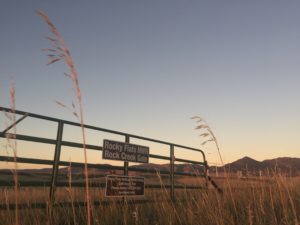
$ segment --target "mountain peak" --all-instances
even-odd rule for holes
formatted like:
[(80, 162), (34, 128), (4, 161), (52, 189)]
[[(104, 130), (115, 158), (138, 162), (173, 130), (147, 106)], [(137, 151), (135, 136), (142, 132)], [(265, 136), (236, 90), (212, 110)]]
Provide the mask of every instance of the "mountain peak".
[(247, 156), (244, 157), (226, 165), (226, 167), (230, 168), (232, 170), (247, 169), (251, 170), (260, 169), (262, 167), (262, 163), (258, 161)]

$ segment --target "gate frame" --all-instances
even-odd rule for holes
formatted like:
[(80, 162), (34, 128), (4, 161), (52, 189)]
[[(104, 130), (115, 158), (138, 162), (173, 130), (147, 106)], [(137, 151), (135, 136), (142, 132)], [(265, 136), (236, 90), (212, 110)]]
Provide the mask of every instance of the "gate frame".
[[(207, 189), (209, 177), (207, 173), (208, 169), (208, 165), (206, 160), (205, 153), (200, 149), (190, 147), (173, 143), (145, 137), (122, 132), (98, 127), (74, 122), (41, 115), (18, 110), (13, 110), (9, 108), (0, 107), (0, 111), (8, 113), (14, 113), (23, 116), (16, 121), (0, 133), (0, 138), (5, 138), (8, 136), (17, 140), (35, 142), (55, 145), (54, 157), (53, 160), (48, 160), (16, 157), (18, 158), (0, 156), (0, 161), (12, 162), (23, 163), (53, 165), (51, 179), (51, 183), (44, 182), (43, 184), (50, 187), (49, 196), (51, 205), (55, 203), (55, 192), (57, 186), (65, 186), (68, 184), (62, 185), (57, 183), (57, 178), (60, 164), (62, 166), (69, 166), (68, 162), (60, 161), (61, 147), (64, 146), (79, 148), (83, 148), (83, 144), (75, 142), (63, 141), (63, 131), (64, 125), (68, 125), (80, 127), (82, 126), (86, 129), (96, 130), (107, 133), (120, 135), (125, 137), (125, 142), (130, 144), (130, 138), (158, 143), (169, 146), (169, 150), (170, 152), (169, 157), (160, 155), (149, 154), (149, 158), (154, 158), (166, 160), (169, 160), (170, 171), (159, 171), (161, 174), (169, 174), (170, 186), (169, 184), (170, 198), (173, 202), (175, 199), (175, 189), (181, 187), (175, 185), (174, 175), (195, 176), (204, 177), (206, 182), (206, 187)], [(8, 131), (22, 121), (28, 117), (50, 121), (57, 123), (57, 139), (51, 139), (25, 135), (8, 133)], [(175, 171), (175, 162), (189, 163), (204, 166), (204, 174), (180, 173)], [(123, 170), (124, 175), (128, 176), (128, 171), (149, 172), (156, 173), (157, 171), (146, 170), (139, 168), (129, 168), (129, 162), (124, 162), (124, 166), (112, 166), (92, 164), (86, 164), (91, 168)], [(201, 153), (203, 161), (198, 161), (176, 158), (175, 157), (175, 147)], [(98, 150), (102, 151), (102, 146), (90, 145), (87, 144), (85, 149)], [(19, 184), (19, 186), (36, 186), (32, 183), (28, 182), (24, 182)], [(72, 165), (82, 167), (85, 163), (72, 162)], [(13, 186), (14, 184), (3, 182), (0, 186)], [(185, 186), (182, 188), (191, 189), (199, 188), (201, 187), (189, 186)], [(154, 185), (148, 185), (147, 188), (155, 188)]]

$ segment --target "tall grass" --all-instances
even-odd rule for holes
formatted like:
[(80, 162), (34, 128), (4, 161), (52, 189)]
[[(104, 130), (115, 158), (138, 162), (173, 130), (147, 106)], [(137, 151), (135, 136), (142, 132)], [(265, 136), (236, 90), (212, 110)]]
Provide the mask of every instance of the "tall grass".
[(86, 192), (87, 212), (87, 224), (90, 225), (91, 223), (90, 197), (89, 193), (88, 174), (86, 142), (86, 135), (85, 135), (83, 110), (82, 97), (77, 71), (74, 64), (73, 59), (69, 50), (62, 36), (46, 14), (40, 10), (36, 12), (43, 20), (48, 26), (52, 35), (51, 37), (47, 37), (52, 47), (44, 49), (48, 54), (49, 61), (47, 65), (57, 62), (61, 60), (64, 61), (68, 69), (69, 73), (63, 73), (72, 80), (73, 89), (76, 97), (76, 102), (79, 109), (79, 113), (77, 112), (75, 103), (72, 104), (73, 113), (79, 121), (81, 125), (81, 130), (82, 134), (84, 155), (85, 169), (85, 182), (86, 186), (85, 188)]
[[(300, 178), (290, 178), (279, 176), (262, 179), (256, 182), (249, 180), (237, 180), (230, 179), (233, 195), (231, 196), (227, 188), (222, 196), (212, 189), (207, 191), (193, 190), (176, 190), (177, 201), (171, 202), (164, 188), (156, 190), (152, 189), (146, 191), (146, 198), (156, 202), (141, 204), (132, 204), (130, 197), (122, 204), (117, 204), (113, 199), (110, 205), (91, 206), (94, 212), (91, 218), (91, 224), (112, 225), (128, 224), (153, 225), (157, 224), (162, 225), (168, 224), (177, 225), (181, 224), (186, 225), (197, 224), (223, 225), (299, 225), (300, 205)], [(86, 224), (86, 208), (74, 207), (57, 207), (54, 211), (54, 219), (53, 224)], [(45, 210), (37, 209), (24, 209), (19, 212), (22, 219), (19, 224), (28, 224), (43, 225), (48, 219)], [(25, 201), (34, 202), (36, 196), (42, 195), (43, 190), (31, 188), (32, 189), (25, 189), (21, 191), (21, 202)], [(64, 189), (58, 189), (58, 200), (66, 199), (71, 201), (71, 198), (78, 197), (85, 195), (84, 190), (72, 187), (71, 191), (74, 197), (68, 196), (64, 196)], [(9, 225), (13, 220), (14, 212), (9, 210), (0, 211), (0, 217), (1, 225)], [(90, 193), (92, 199), (103, 200), (103, 189), (99, 188), (93, 188)], [(0, 199), (4, 198), (4, 193), (13, 200), (13, 190), (7, 190), (0, 193)], [(236, 203), (236, 213), (231, 199), (231, 197)], [(44, 191), (45, 199), (48, 193)]]
[(208, 143), (209, 142), (213, 142), (215, 145), (216, 146), (219, 157), (224, 170), (224, 172), (227, 182), (229, 192), (232, 197), (232, 200), (234, 211), (237, 213), (236, 205), (234, 200), (232, 192), (230, 183), (228, 179), (228, 175), (226, 169), (226, 168), (224, 165), (223, 157), (222, 157), (218, 141), (213, 131), (205, 119), (199, 116), (195, 116), (190, 119), (196, 120), (197, 124), (196, 128), (194, 129), (198, 129), (202, 131), (202, 132), (199, 136), (207, 139), (201, 143), (202, 146)]
[[(19, 201), (18, 175), (17, 150), (17, 145), (16, 136), (17, 132), (16, 121), (16, 116), (15, 111), (16, 107), (16, 93), (14, 81), (12, 78), (10, 85), (10, 112), (5, 112), (5, 117), (7, 121), (7, 127), (4, 132), (6, 132), (12, 129), (12, 132), (6, 133), (6, 144), (5, 148), (6, 148), (7, 155), (13, 155), (14, 162), (14, 166), (12, 170), (14, 185), (14, 194), (15, 204), (18, 205)], [(18, 207), (15, 211), (15, 224), (18, 225), (19, 223), (19, 212)]]

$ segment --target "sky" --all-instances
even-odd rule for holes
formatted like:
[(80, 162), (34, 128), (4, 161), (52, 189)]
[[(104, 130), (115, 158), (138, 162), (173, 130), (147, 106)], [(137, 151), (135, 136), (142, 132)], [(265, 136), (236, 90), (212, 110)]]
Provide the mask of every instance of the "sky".
[[(108, 1), (46, 1), (30, 0), (24, 1), (2, 0), (0, 10), (0, 105), (6, 107), (10, 104), (9, 88), (11, 80), (14, 80), (16, 92), (16, 109), (73, 121), (78, 121), (69, 111), (55, 103), (59, 101), (70, 106), (75, 99), (71, 81), (62, 74), (68, 70), (61, 61), (47, 66), (47, 56), (41, 49), (48, 48), (49, 44), (45, 38), (50, 35), (47, 25), (36, 14), (36, 10), (43, 10), (50, 18), (62, 35), (72, 54), (79, 77), (79, 81), (83, 99), (84, 120), (87, 124), (199, 148), (205, 152), (211, 165), (221, 163), (216, 148), (213, 144), (202, 146), (203, 138), (199, 137), (200, 131), (194, 129), (197, 124), (189, 118), (198, 114), (207, 120), (217, 139), (224, 162), (231, 162), (245, 156), (260, 160), (282, 157), (300, 157), (300, 120), (299, 116), (300, 108), (300, 1), (261, 0), (245, 1), (232, 0), (222, 1), (218, 0), (184, 1), (175, 0), (133, 1), (112, 0)], [(56, 128), (52, 125), (33, 123), (29, 121), (17, 127), (18, 131), (54, 137)], [(52, 152), (28, 143), (19, 143), (19, 153), (25, 157), (40, 157), (53, 158)], [(65, 159), (82, 160), (82, 152), (64, 154)], [(194, 153), (179, 150), (175, 153), (182, 157), (195, 158)], [(101, 138), (94, 133), (90, 139), (93, 144), (101, 145)], [(78, 139), (76, 131), (70, 129), (69, 139)], [(0, 155), (8, 154), (3, 147), (5, 143), (2, 139)], [(89, 156), (97, 163), (101, 156)], [(1, 116), (1, 126), (5, 128), (5, 118)], [(150, 148), (150, 153), (155, 151), (155, 146)]]

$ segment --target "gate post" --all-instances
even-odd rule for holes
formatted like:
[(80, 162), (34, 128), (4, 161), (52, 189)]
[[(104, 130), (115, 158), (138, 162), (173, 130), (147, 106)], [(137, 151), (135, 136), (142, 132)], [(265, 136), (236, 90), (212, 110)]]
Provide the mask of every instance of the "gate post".
[[(129, 163), (128, 161), (124, 161), (124, 174), (123, 172), (124, 176), (128, 176), (128, 171)], [(130, 138), (127, 134), (125, 137), (125, 142), (128, 143), (130, 142)], [(122, 199), (123, 204), (127, 203), (126, 202), (126, 198), (125, 195)]]
[(175, 200), (174, 185), (174, 163), (175, 159), (174, 152), (174, 145), (170, 145), (170, 197), (173, 202)]
[(209, 178), (208, 171), (208, 164), (206, 160), (204, 158), (204, 162), (205, 166), (204, 165), (205, 169), (204, 173), (205, 177), (205, 182), (207, 183), (205, 183), (207, 190), (208, 188), (208, 182)]
[(57, 179), (59, 165), (61, 149), (61, 145), (63, 132), (63, 123), (64, 122), (60, 121), (58, 123), (57, 140), (55, 148), (54, 159), (53, 165), (51, 182), (50, 191), (50, 204), (53, 205), (55, 199), (55, 195)]
[[(124, 163), (124, 176), (128, 176), (128, 171), (129, 163), (130, 162), (126, 161)], [(125, 142), (128, 143), (130, 142), (130, 138), (127, 134), (125, 137)]]

